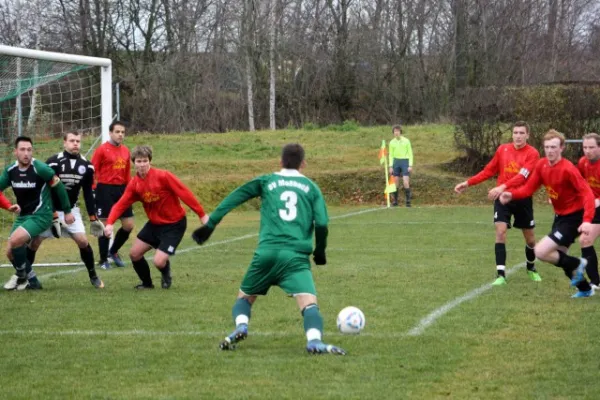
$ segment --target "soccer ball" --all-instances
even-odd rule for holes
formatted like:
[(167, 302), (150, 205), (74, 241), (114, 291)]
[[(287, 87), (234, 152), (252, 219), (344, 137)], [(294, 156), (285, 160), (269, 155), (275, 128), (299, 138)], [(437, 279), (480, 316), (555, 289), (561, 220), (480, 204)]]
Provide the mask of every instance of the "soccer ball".
[(356, 307), (350, 306), (346, 307), (339, 312), (337, 319), (337, 326), (340, 332), (346, 334), (358, 334), (365, 326), (366, 321), (363, 312)]

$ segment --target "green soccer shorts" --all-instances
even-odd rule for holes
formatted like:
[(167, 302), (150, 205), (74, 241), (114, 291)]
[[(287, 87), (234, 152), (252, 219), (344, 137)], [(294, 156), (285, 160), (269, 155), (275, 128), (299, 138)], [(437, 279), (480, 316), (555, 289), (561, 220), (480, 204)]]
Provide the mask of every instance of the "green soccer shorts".
[(21, 227), (27, 231), (31, 238), (33, 238), (39, 235), (46, 230), (51, 227), (53, 218), (51, 213), (45, 213), (43, 214), (34, 214), (22, 216), (18, 216), (14, 222), (11, 230), (11, 234), (19, 227)]
[(247, 295), (266, 295), (271, 286), (278, 286), (289, 295), (302, 294), (311, 294), (316, 295), (316, 291), (314, 282), (311, 271), (309, 255), (288, 250), (268, 249), (257, 249), (240, 286), (240, 290)]

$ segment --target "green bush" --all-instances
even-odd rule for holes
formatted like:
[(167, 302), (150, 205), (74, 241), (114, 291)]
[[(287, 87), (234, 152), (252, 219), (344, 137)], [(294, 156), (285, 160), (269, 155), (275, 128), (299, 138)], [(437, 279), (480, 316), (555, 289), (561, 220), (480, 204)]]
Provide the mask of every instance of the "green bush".
[(360, 126), (356, 121), (352, 120), (346, 120), (343, 124), (339, 125), (332, 124), (327, 126), (326, 130), (332, 131), (349, 132), (358, 131), (360, 127)]
[[(565, 135), (567, 139), (580, 139), (584, 134), (595, 131), (600, 131), (600, 84), (560, 84), (525, 87), (485, 88), (469, 88), (457, 95), (455, 114), (455, 147), (466, 155), (454, 164), (463, 173), (479, 170), (491, 158), (499, 144), (504, 143), (509, 136), (512, 123), (520, 119), (528, 122), (531, 128), (530, 143), (543, 153), (542, 137), (550, 129), (556, 129)], [(563, 155), (574, 161), (580, 154), (579, 146), (568, 146)]]

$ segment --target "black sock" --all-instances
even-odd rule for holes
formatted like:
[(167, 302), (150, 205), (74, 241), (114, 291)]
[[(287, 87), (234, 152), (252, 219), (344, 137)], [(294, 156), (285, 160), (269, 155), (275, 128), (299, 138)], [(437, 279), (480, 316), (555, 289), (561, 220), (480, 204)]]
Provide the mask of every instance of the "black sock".
[(559, 259), (556, 266), (561, 267), (564, 271), (566, 276), (571, 279), (573, 271), (578, 267), (580, 262), (579, 258), (568, 255), (558, 249)]
[(530, 247), (526, 244), (525, 250), (526, 260), (527, 270), (531, 271), (536, 272), (536, 269), (534, 264), (535, 260), (535, 253), (534, 248)]
[(398, 190), (397, 190), (391, 194), (393, 194), (393, 200), (396, 204), (398, 201)]
[(592, 284), (596, 285), (600, 285), (600, 276), (598, 270), (598, 260), (597, 255), (593, 246), (588, 246), (590, 247), (582, 248), (581, 251), (582, 257), (586, 259), (588, 263), (586, 267), (586, 272)]
[(164, 268), (159, 269), (162, 275), (166, 277), (170, 277), (170, 271), (171, 273), (170, 266), (170, 262), (168, 259)]
[(26, 271), (28, 278), (32, 278), (36, 277), (36, 274), (32, 267), (34, 263), (36, 254), (36, 251), (31, 249), (29, 246), (26, 246)]
[(99, 251), (100, 263), (107, 261), (109, 248), (110, 240), (110, 239), (104, 236), (102, 236), (98, 238), (98, 243)]
[(412, 193), (410, 188), (405, 188), (405, 194), (406, 204), (410, 204), (411, 202), (412, 197)]
[(128, 239), (131, 232), (127, 231), (122, 228), (120, 228), (117, 232), (113, 243), (110, 249), (110, 254), (113, 254), (118, 253), (119, 250), (127, 240)]
[[(497, 272), (498, 276), (506, 277), (505, 276), (505, 272), (504, 267), (506, 264), (506, 245), (503, 243), (495, 243), (495, 255), (497, 268)], [(503, 268), (498, 268), (498, 267), (502, 267)]]
[(31, 248), (27, 247), (26, 250), (26, 255), (28, 264), (31, 266), (33, 265), (35, 260), (36, 254), (36, 250), (32, 250)]
[(149, 264), (146, 259), (143, 257), (136, 261), (131, 260), (133, 267), (144, 286), (152, 286), (152, 282)]
[(11, 249), (12, 255), (13, 256), (12, 263), (15, 268), (17, 276), (21, 279), (27, 278), (27, 267), (26, 246), (22, 246), (20, 247)]
[[(563, 268), (564, 272), (568, 279), (572, 279), (574, 270), (579, 266), (580, 259), (569, 255), (559, 250), (559, 260), (557, 266)], [(585, 277), (584, 280), (576, 285), (579, 291), (587, 291), (591, 290), (591, 286)]]
[(94, 264), (94, 256), (92, 247), (88, 244), (87, 248), (80, 248), (80, 255), (81, 259), (84, 263), (88, 272), (89, 278), (93, 279), (97, 277)]

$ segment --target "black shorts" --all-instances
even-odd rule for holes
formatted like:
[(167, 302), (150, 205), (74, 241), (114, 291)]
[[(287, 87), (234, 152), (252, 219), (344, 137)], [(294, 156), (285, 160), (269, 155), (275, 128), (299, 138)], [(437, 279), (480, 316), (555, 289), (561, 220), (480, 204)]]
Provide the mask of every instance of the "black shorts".
[(153, 247), (153, 248), (158, 249), (170, 255), (174, 254), (177, 247), (180, 243), (185, 233), (187, 225), (187, 220), (186, 217), (175, 223), (158, 225), (148, 221), (137, 235), (137, 238)]
[(555, 242), (561, 246), (569, 247), (580, 234), (577, 230), (583, 221), (584, 209), (570, 214), (560, 216), (556, 214), (554, 219), (551, 232), (548, 236)]
[(398, 159), (394, 158), (392, 168), (393, 170), (392, 175), (395, 176), (410, 176), (410, 172), (408, 171), (409, 165), (409, 159)]
[[(108, 217), (112, 208), (118, 201), (124, 193), (127, 185), (113, 185), (98, 183), (95, 192), (95, 198), (97, 209), (97, 214), (98, 218), (105, 219)], [(128, 207), (119, 218), (126, 218), (133, 217), (133, 212), (132, 207)]]
[(592, 221), (592, 224), (600, 224), (600, 206), (595, 208), (595, 215)]
[(504, 205), (497, 199), (494, 203), (494, 223), (499, 222), (503, 222), (507, 224), (509, 228), (511, 227), (511, 217), (514, 217), (514, 222), (512, 226), (519, 229), (531, 229), (535, 228), (535, 222), (534, 218), (532, 198), (531, 197), (523, 199), (512, 201), (505, 205)]

